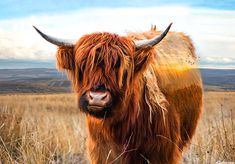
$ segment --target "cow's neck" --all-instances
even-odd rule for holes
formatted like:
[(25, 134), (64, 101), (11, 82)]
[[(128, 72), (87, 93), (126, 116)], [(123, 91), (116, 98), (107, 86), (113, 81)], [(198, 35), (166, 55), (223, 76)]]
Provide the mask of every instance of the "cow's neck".
[(93, 139), (95, 139), (99, 138), (100, 141), (104, 140), (105, 142), (110, 141), (111, 141), (118, 144), (116, 145), (124, 145), (129, 142), (131, 142), (133, 146), (137, 146), (143, 142), (151, 135), (153, 126), (150, 121), (149, 116), (150, 115), (149, 111), (148, 106), (144, 100), (143, 98), (140, 102), (136, 100), (138, 99), (133, 92), (132, 96), (129, 101), (128, 105), (124, 111), (127, 111), (123, 118), (116, 122), (109, 122), (108, 119), (104, 121), (103, 120), (93, 119), (88, 119), (88, 127), (92, 135)]
[[(125, 109), (123, 107), (124, 114), (120, 120), (114, 122), (108, 121), (109, 119), (102, 120), (94, 119), (88, 119), (88, 126), (91, 136), (95, 140), (100, 140), (97, 142), (101, 142), (108, 143), (110, 140), (110, 143), (115, 143), (118, 145), (124, 145), (129, 142), (132, 148), (138, 147), (146, 142), (146, 140), (155, 139), (156, 141), (156, 136), (159, 135), (168, 136), (168, 128), (167, 118), (168, 116), (164, 114), (156, 102), (146, 102), (146, 98), (151, 95), (146, 88), (145, 83), (141, 80), (136, 86), (134, 91), (132, 93)], [(152, 120), (156, 120), (153, 123)], [(150, 106), (152, 108), (150, 111)]]

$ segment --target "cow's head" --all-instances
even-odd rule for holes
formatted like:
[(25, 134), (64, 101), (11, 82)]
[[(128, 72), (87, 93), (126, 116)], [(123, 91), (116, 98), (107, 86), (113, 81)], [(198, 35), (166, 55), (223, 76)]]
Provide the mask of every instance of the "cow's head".
[(67, 71), (72, 81), (74, 90), (78, 95), (80, 108), (85, 112), (98, 118), (107, 117), (111, 116), (116, 113), (122, 114), (123, 106), (128, 105), (129, 101), (132, 97), (133, 91), (135, 88), (134, 80), (138, 80), (138, 76), (142, 73), (153, 57), (153, 46), (157, 44), (165, 37), (171, 26), (171, 23), (166, 30), (161, 35), (149, 40), (144, 40), (134, 41), (130, 38), (108, 33), (95, 33), (86, 35), (82, 37), (77, 41), (71, 40), (65, 40), (52, 37), (45, 34), (40, 31), (35, 27), (34, 27), (41, 36), (49, 42), (58, 46), (57, 57), (57, 66), (59, 69), (63, 69)]

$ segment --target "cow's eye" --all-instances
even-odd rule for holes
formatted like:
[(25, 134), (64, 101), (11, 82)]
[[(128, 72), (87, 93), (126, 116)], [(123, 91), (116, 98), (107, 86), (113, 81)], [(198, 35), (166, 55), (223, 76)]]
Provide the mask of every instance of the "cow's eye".
[(123, 76), (123, 80), (122, 80), (125, 85), (127, 78), (127, 70), (125, 70)]
[(79, 75), (79, 81), (81, 82), (83, 79), (83, 72), (79, 69), (78, 75), (79, 73), (78, 77)]
[(102, 60), (100, 61), (98, 61), (97, 66), (97, 67), (102, 68), (104, 67), (104, 61)]
[(115, 68), (119, 68), (120, 66), (120, 59), (118, 58), (117, 62), (115, 64)]

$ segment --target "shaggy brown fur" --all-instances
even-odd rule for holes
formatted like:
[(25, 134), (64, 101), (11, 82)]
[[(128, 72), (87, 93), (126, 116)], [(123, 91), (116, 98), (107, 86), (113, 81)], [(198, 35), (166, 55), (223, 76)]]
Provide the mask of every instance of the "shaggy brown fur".
[(167, 36), (161, 43), (154, 47), (144, 47), (140, 49), (135, 49), (133, 41), (142, 39), (151, 38), (159, 34), (154, 25), (150, 31), (145, 33), (130, 33), (127, 37), (122, 37), (115, 34), (105, 33), (96, 33), (83, 36), (77, 43), (75, 47), (59, 47), (57, 54), (57, 64), (58, 68), (67, 70), (73, 84), (73, 88), (79, 97), (91, 88), (93, 85), (102, 84), (113, 93), (117, 96), (117, 104), (112, 108), (113, 114), (111, 117), (100, 119), (94, 117), (88, 114), (86, 117), (88, 132), (87, 146), (89, 159), (92, 164), (116, 163), (130, 164), (129, 163), (141, 164), (150, 162), (153, 163), (179, 163), (181, 158), (183, 149), (190, 141), (195, 131), (197, 123), (201, 113), (202, 99), (202, 88), (200, 75), (196, 67), (196, 58), (191, 40), (188, 37), (181, 33), (170, 32)]

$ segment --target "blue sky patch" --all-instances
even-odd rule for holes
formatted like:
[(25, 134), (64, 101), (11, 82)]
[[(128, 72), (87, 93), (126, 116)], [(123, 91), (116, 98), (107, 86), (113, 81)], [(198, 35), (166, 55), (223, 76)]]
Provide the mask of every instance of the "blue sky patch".
[(143, 0), (121, 0), (117, 1), (103, 0), (85, 0), (87, 1), (81, 0), (57, 0), (59, 1), (51, 0), (21, 0), (23, 1), (17, 0), (0, 0), (0, 19), (4, 19), (21, 17), (44, 13), (57, 13), (69, 11), (78, 10), (83, 8), (87, 8), (112, 7), (116, 8), (121, 7), (150, 7), (157, 6), (155, 7), (164, 6), (175, 5), (195, 7), (204, 8), (216, 9), (227, 10), (235, 10), (235, 0), (177, 0), (179, 1), (173, 0), (147, 0), (149, 1)]

